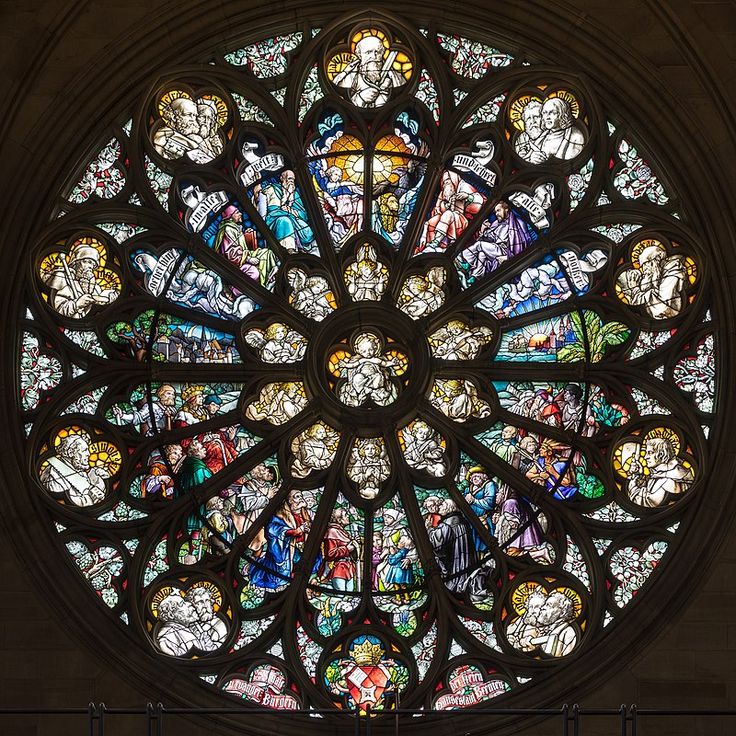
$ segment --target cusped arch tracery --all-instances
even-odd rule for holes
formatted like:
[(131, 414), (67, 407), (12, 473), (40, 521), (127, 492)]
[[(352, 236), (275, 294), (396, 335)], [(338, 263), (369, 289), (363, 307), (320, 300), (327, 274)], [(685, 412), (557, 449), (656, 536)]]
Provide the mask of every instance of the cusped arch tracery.
[(674, 555), (679, 529), (696, 510), (708, 473), (708, 443), (715, 396), (715, 330), (710, 312), (708, 248), (690, 228), (676, 190), (640, 152), (639, 133), (617, 124), (616, 111), (579, 76), (535, 65), (480, 41), (409, 25), (387, 15), (381, 22), (357, 19), (260, 40), (196, 71), (172, 71), (154, 93), (144, 98), (60, 195), (62, 203), (29, 254), (29, 293), (19, 370), (31, 485), (80, 574), (147, 652), (228, 696), (282, 710), (332, 706), (367, 713), (401, 706), (441, 710), (477, 707), (542, 682), (590, 654), (620, 619), (636, 615), (635, 598)]

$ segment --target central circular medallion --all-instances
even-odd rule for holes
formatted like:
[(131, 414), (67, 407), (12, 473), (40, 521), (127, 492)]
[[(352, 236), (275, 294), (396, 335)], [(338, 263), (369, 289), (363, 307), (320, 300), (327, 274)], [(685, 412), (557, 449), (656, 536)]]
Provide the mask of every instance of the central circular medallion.
[(348, 406), (357, 407), (374, 405), (383, 407), (393, 403), (397, 398), (403, 386), (402, 376), (406, 374), (409, 361), (405, 354), (391, 345), (378, 331), (366, 330), (355, 333), (344, 348), (336, 350), (328, 359), (328, 369), (330, 374), (335, 377), (334, 391), (341, 402)]
[(324, 397), (323, 406), (333, 424), (348, 425), (359, 434), (367, 436), (385, 426), (394, 426), (411, 415), (420, 397), (427, 390), (430, 373), (429, 345), (413, 320), (399, 310), (385, 305), (360, 303), (340, 307), (321, 322), (308, 347), (307, 364), (309, 368), (306, 380), (310, 390)]

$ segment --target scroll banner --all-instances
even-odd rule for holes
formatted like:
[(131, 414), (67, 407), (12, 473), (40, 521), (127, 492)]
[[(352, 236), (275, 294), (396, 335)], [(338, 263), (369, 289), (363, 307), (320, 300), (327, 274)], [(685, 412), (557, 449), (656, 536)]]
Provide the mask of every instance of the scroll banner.
[(209, 193), (201, 202), (200, 201), (188, 217), (188, 223), (190, 228), (195, 232), (199, 232), (203, 227), (209, 215), (217, 212), (225, 206), (228, 201), (228, 197), (226, 193), (222, 191)]
[(481, 164), (472, 156), (464, 154), (458, 154), (451, 160), (451, 165), (455, 168), (461, 171), (466, 171), (474, 174), (480, 178), (492, 187), (496, 181), (496, 173)]
[(299, 709), (300, 705), (294, 696), (287, 694), (278, 694), (272, 693), (265, 689), (262, 685), (241, 679), (232, 679), (223, 688), (228, 692), (250, 700), (268, 707), (283, 710), (292, 710)]
[(526, 210), (531, 218), (532, 224), (536, 227), (547, 228), (550, 224), (544, 207), (535, 199), (529, 194), (522, 192), (515, 192), (508, 197), (511, 203)]
[(170, 249), (162, 254), (159, 258), (148, 280), (148, 290), (155, 296), (159, 296), (168, 282), (169, 277), (178, 261), (181, 256), (181, 252), (175, 249)]
[(579, 257), (572, 251), (567, 250), (559, 253), (558, 256), (565, 268), (569, 277), (578, 291), (583, 291), (587, 290), (589, 283), (589, 279), (582, 270)]
[(435, 709), (442, 710), (471, 707), (477, 705), (482, 701), (497, 697), (509, 690), (509, 684), (502, 680), (490, 680), (490, 681), (473, 685), (470, 692), (457, 693), (453, 692), (448, 693), (437, 698), (435, 702)]
[(240, 177), (244, 187), (248, 187), (254, 184), (259, 178), (260, 173), (264, 171), (274, 171), (284, 167), (285, 165), (284, 157), (280, 154), (267, 154), (245, 167)]

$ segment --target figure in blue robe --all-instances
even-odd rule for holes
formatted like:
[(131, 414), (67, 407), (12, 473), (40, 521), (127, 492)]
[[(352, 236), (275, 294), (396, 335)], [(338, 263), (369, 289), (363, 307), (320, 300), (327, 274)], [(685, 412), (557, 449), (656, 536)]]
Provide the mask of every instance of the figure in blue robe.
[(405, 548), (399, 548), (396, 552), (389, 554), (386, 559), (387, 564), (386, 574), (384, 580), (385, 589), (390, 590), (394, 588), (413, 585), (415, 580), (414, 575), (413, 566), (407, 563), (409, 551)]
[[(497, 490), (497, 484), (493, 481), (489, 480), (479, 488), (473, 488), (469, 486), (465, 491), (471, 499), (467, 499), (472, 510), (486, 525), (491, 536), (495, 536), (495, 529), (492, 516), (495, 506)], [(472, 529), (472, 535), (475, 547), (477, 551), (484, 551), (487, 547), (474, 527)]]
[(308, 216), (299, 192), (295, 185), (294, 172), (287, 170), (281, 174), (280, 181), (271, 180), (265, 181), (256, 196), (256, 202), (259, 212), (280, 243), (288, 250), (295, 252), (312, 252), (315, 248), (315, 237), (308, 221)]
[(294, 546), (294, 537), (301, 533), (292, 527), (280, 516), (274, 515), (265, 527), (266, 545), (266, 550), (262, 557), (250, 565), (250, 581), (252, 585), (273, 590), (283, 586), (291, 577), (294, 564), (299, 560), (299, 552)]

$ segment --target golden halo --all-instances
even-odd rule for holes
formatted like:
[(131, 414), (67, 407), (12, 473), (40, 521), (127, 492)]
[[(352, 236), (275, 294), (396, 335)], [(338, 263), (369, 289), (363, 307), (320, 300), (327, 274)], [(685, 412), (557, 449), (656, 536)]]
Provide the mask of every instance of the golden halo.
[(524, 615), (526, 611), (526, 602), (532, 592), (542, 587), (540, 583), (533, 581), (528, 581), (518, 586), (513, 592), (511, 596), (511, 603), (514, 610), (518, 616)]
[(362, 29), (353, 34), (350, 47), (353, 54), (355, 54), (356, 47), (359, 42), (365, 38), (370, 36), (374, 36), (380, 39), (384, 47), (384, 52), (383, 56), (385, 60), (390, 48), (390, 43), (386, 34), (382, 31), (376, 28), (368, 28), (366, 29)]
[(400, 376), (404, 374), (408, 368), (408, 359), (405, 354), (397, 350), (388, 350), (385, 354), (390, 357), (397, 359), (399, 365), (394, 367), (394, 372), (396, 376)]
[(327, 75), (330, 81), (331, 81), (339, 74), (352, 62), (356, 59), (355, 55), (348, 52), (341, 52), (332, 56), (327, 65)]
[(553, 592), (560, 592), (573, 602), (574, 610), (574, 614), (576, 619), (579, 617), (582, 611), (582, 601), (580, 596), (574, 589), (567, 587), (562, 588), (555, 588)]
[[(641, 442), (637, 440), (628, 440), (620, 443), (615, 449), (613, 455), (613, 461), (616, 472), (624, 478), (628, 478), (631, 465), (636, 459), (641, 457), (643, 450)], [(645, 474), (648, 473), (648, 469), (644, 468)]]
[[(370, 340), (378, 349), (383, 349), (383, 344), (381, 338), (375, 333), (371, 331), (364, 331), (354, 335), (351, 339), (351, 346), (355, 351), (357, 342), (361, 342), (366, 339)], [(366, 259), (358, 262), (358, 266), (363, 263), (368, 263), (369, 265), (372, 261)]]
[(391, 67), (394, 71), (398, 72), (408, 81), (413, 73), (413, 60), (404, 52), (397, 52), (397, 55)]
[(59, 447), (62, 440), (68, 436), (77, 435), (81, 436), (89, 442), (91, 438), (90, 434), (84, 429), (76, 424), (63, 428), (57, 433), (53, 441), (54, 447)]
[[(62, 251), (54, 251), (45, 256), (39, 265), (39, 274), (44, 282), (48, 279), (50, 274), (61, 267), (61, 261)], [(57, 243), (58, 246), (63, 246), (63, 243)], [(47, 298), (45, 294), (43, 298)]]
[(99, 268), (95, 270), (98, 285), (103, 289), (111, 289), (119, 293), (121, 290), (121, 280), (117, 273), (110, 269), (106, 268)]
[(100, 259), (99, 263), (99, 267), (103, 267), (106, 262), (106, 245), (94, 237), (88, 236), (83, 236), (83, 237), (76, 239), (69, 248), (69, 257), (72, 261), (76, 250), (82, 247), (91, 247), (98, 251)]
[(341, 369), (338, 367), (340, 360), (351, 357), (353, 353), (347, 350), (339, 350), (328, 357), (328, 369), (332, 375), (337, 378), (341, 377), (342, 373)]
[(542, 99), (535, 95), (526, 94), (519, 97), (510, 105), (509, 112), (509, 119), (516, 129), (523, 132), (524, 130), (524, 126), (522, 116), (523, 111), (529, 102), (535, 101), (542, 105)]
[(207, 94), (198, 99), (209, 100), (215, 103), (217, 111), (217, 119), (218, 127), (223, 127), (228, 117), (229, 112), (225, 101), (217, 95)]
[(640, 262), (639, 257), (644, 249), (651, 246), (655, 246), (665, 251), (667, 251), (663, 243), (656, 239), (644, 239), (637, 242), (633, 247), (631, 253), (631, 261), (635, 268), (640, 269)]
[(681, 447), (681, 442), (679, 436), (676, 431), (670, 428), (659, 426), (661, 427), (656, 427), (647, 432), (642, 441), (645, 442), (649, 439), (660, 438), (669, 440), (671, 442), (675, 455), (679, 455)]
[(115, 445), (107, 441), (99, 441), (90, 445), (90, 454), (89, 461), (90, 467), (101, 467), (106, 469), (110, 476), (115, 475), (121, 467), (122, 461), (121, 453)]
[(100, 253), (101, 257), (105, 254), (106, 248), (105, 244), (96, 238), (89, 236), (83, 236), (83, 237), (76, 239), (70, 248), (70, 251), (75, 248), (82, 247), (82, 246), (93, 247)]
[(566, 101), (570, 106), (572, 114), (575, 118), (578, 118), (580, 113), (580, 105), (577, 99), (573, 94), (573, 93), (567, 90), (558, 90), (551, 92), (546, 99), (556, 98), (555, 97)]
[(215, 611), (219, 611), (222, 606), (223, 600), (223, 595), (219, 588), (212, 582), (205, 580), (199, 580), (191, 585), (188, 590), (191, 590), (199, 588), (203, 588), (209, 591), (212, 597)]
[(688, 256), (683, 259), (683, 264), (687, 274), (688, 281), (691, 285), (694, 284), (697, 278), (697, 265), (693, 258)]
[(157, 107), (159, 115), (167, 124), (171, 124), (170, 113), (170, 106), (173, 101), (180, 98), (193, 99), (189, 93), (182, 90), (173, 89), (166, 92), (161, 96)]
[(150, 606), (151, 612), (156, 619), (158, 616), (158, 609), (159, 605), (164, 599), (177, 592), (183, 597), (183, 591), (170, 585), (161, 588), (156, 592), (152, 598)]

